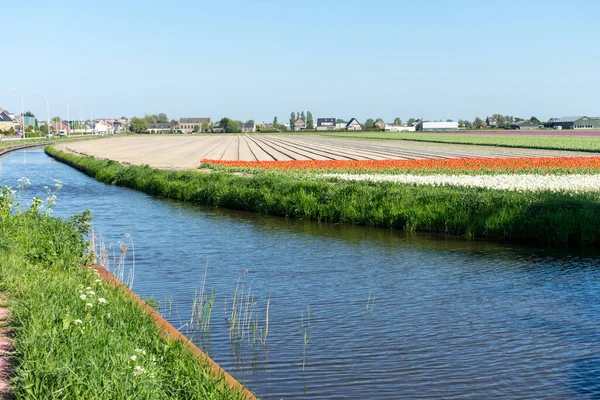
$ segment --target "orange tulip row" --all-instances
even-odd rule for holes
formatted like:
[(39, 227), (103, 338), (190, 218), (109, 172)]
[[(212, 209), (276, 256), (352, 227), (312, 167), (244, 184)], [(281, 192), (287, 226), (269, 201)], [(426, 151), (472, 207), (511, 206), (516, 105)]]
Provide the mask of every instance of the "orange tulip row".
[(563, 157), (561, 158), (465, 158), (443, 159), (403, 160), (303, 160), (281, 161), (227, 161), (203, 159), (202, 163), (217, 166), (222, 166), (240, 168), (255, 168), (267, 170), (314, 170), (337, 171), (404, 171), (408, 172), (433, 171), (515, 171), (556, 170), (577, 172), (583, 170), (600, 171), (600, 157)]

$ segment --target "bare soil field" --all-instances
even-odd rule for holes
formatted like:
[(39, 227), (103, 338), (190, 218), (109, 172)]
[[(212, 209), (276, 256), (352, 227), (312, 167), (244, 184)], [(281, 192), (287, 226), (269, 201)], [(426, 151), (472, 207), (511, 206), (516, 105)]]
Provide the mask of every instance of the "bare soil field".
[(61, 150), (136, 165), (146, 164), (156, 168), (177, 169), (188, 169), (198, 167), (202, 159), (223, 160), (243, 160), (248, 161), (261, 160), (367, 160), (465, 158), (499, 157), (503, 158), (526, 157), (557, 157), (600, 156), (598, 153), (464, 145), (402, 141), (337, 138), (309, 135), (305, 136), (293, 135), (225, 135), (153, 136), (139, 135), (61, 144), (56, 147)]

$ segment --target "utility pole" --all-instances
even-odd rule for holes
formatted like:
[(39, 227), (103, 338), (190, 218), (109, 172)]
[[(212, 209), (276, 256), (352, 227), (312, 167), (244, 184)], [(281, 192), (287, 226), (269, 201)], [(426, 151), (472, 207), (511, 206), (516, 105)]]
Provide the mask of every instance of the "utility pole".
[(67, 136), (70, 136), (70, 111), (69, 104), (67, 104), (67, 116), (68, 114), (67, 123)]

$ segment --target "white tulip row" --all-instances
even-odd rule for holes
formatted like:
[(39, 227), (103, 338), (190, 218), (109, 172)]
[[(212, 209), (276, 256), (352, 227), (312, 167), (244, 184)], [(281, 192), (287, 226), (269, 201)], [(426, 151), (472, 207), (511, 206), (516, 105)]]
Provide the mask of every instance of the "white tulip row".
[(406, 183), (411, 184), (437, 186), (480, 187), (500, 190), (523, 191), (583, 192), (591, 192), (600, 191), (600, 175), (582, 175), (578, 174), (566, 175), (507, 174), (489, 175), (414, 175), (410, 174), (398, 175), (363, 174), (322, 174), (323, 177), (345, 180)]

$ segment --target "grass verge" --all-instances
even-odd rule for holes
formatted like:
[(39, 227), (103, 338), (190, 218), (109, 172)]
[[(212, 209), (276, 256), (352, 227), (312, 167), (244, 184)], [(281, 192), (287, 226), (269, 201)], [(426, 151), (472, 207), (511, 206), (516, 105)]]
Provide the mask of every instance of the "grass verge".
[(594, 152), (600, 152), (600, 136), (538, 135), (524, 133), (522, 134), (483, 134), (479, 135), (473, 134), (454, 134), (416, 133), (372, 132), (339, 132), (341, 133), (320, 134), (324, 136), (369, 139), (403, 140), (425, 142), (471, 145), (482, 145), (504, 147), (525, 148), (559, 150)]
[(331, 181), (311, 179), (309, 175), (269, 171), (248, 176), (238, 176), (225, 172), (205, 174), (189, 171), (170, 171), (154, 169), (147, 166), (125, 166), (113, 161), (99, 160), (92, 157), (68, 154), (50, 147), (45, 150), (51, 156), (103, 182), (139, 190), (152, 195), (198, 204), (253, 211), (275, 215), (316, 220), (327, 222), (356, 224), (411, 231), (435, 232), (507, 241), (558, 244), (600, 244), (600, 199), (597, 193), (575, 194), (543, 192), (513, 192), (474, 188), (432, 187), (382, 182)]
[(227, 387), (222, 380), (211, 376), (210, 370), (188, 351), (182, 342), (162, 339), (160, 333), (148, 315), (121, 289), (115, 289), (88, 269), (81, 268), (90, 261), (86, 258), (86, 244), (80, 233), (86, 228), (75, 217), (69, 222), (41, 214), (35, 209), (19, 211), (13, 195), (7, 190), (0, 188), (0, 292), (4, 292), (9, 299), (12, 312), (11, 328), (14, 332), (15, 360), (13, 385), (16, 398), (29, 399), (240, 399), (242, 395)]

